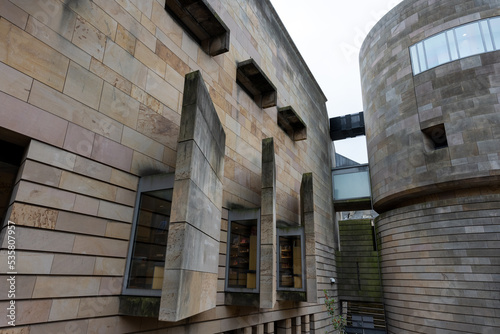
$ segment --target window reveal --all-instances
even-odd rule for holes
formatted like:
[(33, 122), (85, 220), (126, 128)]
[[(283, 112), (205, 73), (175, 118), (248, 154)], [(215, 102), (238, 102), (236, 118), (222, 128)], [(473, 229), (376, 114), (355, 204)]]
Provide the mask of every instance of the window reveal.
[(163, 283), (165, 260), (172, 201), (174, 174), (161, 174), (142, 177), (139, 184), (128, 254), (123, 291), (124, 295), (155, 296), (160, 296)]
[(278, 229), (278, 290), (305, 291), (305, 259), (303, 230), (300, 228), (292, 228), (288, 230), (284, 229)]
[(251, 220), (247, 221), (231, 221), (231, 229), (229, 251), (228, 286), (230, 288), (257, 289), (257, 247), (258, 243), (257, 228), (257, 220)]
[(301, 253), (300, 236), (294, 236), (290, 237), (279, 237), (280, 246), (279, 269), (279, 287), (302, 289), (302, 268)]
[(140, 206), (137, 220), (135, 237), (132, 255), (128, 288), (143, 289), (161, 289), (162, 287), (169, 222), (171, 205), (171, 196), (157, 197), (153, 195), (162, 196), (161, 192), (148, 192), (141, 194)]

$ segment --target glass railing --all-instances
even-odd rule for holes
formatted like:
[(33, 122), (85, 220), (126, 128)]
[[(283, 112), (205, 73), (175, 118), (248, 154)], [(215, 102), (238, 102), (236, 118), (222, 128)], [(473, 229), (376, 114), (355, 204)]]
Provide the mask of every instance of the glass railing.
[(415, 75), (435, 67), (452, 61), (479, 54), (493, 51), (500, 50), (500, 17), (494, 17), (458, 26), (430, 37), (411, 46), (410, 51), (413, 73)]

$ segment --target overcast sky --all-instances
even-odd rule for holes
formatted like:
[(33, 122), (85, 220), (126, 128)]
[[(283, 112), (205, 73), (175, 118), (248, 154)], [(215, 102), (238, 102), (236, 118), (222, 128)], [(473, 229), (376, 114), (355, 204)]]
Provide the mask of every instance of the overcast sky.
[[(271, 0), (272, 3), (296, 45), (322, 89), (328, 99), (327, 106), (329, 117), (339, 116), (363, 111), (358, 58), (361, 45), (365, 37), (378, 20), (402, 0), (358, 0), (352, 1), (330, 0)], [(338, 153), (344, 155), (360, 163), (367, 163), (366, 138), (362, 136), (357, 138), (334, 142)]]

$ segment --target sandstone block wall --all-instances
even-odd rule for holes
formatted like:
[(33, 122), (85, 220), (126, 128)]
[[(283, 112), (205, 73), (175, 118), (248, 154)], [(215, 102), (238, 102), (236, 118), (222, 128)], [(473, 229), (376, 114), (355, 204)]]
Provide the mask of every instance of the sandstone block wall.
[[(17, 223), (17, 287), (17, 331), (52, 333), (78, 331), (82, 333), (155, 331), (159, 328), (175, 327), (179, 330), (222, 332), (245, 328), (274, 328), (274, 322), (293, 319), (292, 326), (315, 330), (328, 327), (328, 319), (320, 299), (313, 303), (278, 302), (272, 311), (224, 306), (224, 281), (228, 212), (234, 208), (259, 208), (261, 201), (262, 139), (273, 137), (276, 147), (276, 219), (293, 224), (299, 224), (300, 185), (303, 173), (311, 173), (314, 180), (314, 248), (316, 272), (317, 289), (330, 288), (328, 278), (334, 275), (330, 158), (331, 153), (325, 97), (300, 56), (269, 1), (207, 1), (231, 31), (230, 51), (214, 57), (209, 56), (165, 10), (165, 0), (1, 0), (0, 5), (0, 128), (10, 130), (3, 140), (22, 138), (27, 153), (19, 170), (6, 218)], [(185, 74), (200, 70), (226, 135), (217, 295), (217, 307), (190, 319), (190, 324), (160, 322), (154, 319), (121, 316), (118, 310), (138, 182), (142, 176), (175, 171)], [(261, 109), (236, 82), (236, 64), (252, 57), (277, 88), (278, 107)], [(277, 108), (290, 105), (308, 127), (308, 139), (295, 143), (277, 124)], [(7, 304), (5, 276), (1, 276), (0, 305), (3, 310)], [(6, 270), (2, 249), (1, 272)], [(6, 326), (6, 318), (0, 317), (0, 327)]]
[[(500, 139), (499, 134), (500, 112), (498, 76), (499, 52), (490, 52), (447, 63), (414, 76), (412, 72), (409, 47), (426, 38), (459, 25), (500, 15), (500, 5), (494, 1), (436, 1), (406, 0), (388, 13), (371, 31), (364, 43), (360, 55), (361, 75), (374, 209), (381, 214), (376, 221), (377, 232), (381, 242), (381, 267), (389, 333), (493, 333), (499, 330), (498, 305), (500, 274), (498, 263), (499, 240)], [(432, 146), (423, 130), (441, 124), (446, 132), (447, 147), (436, 149)]]

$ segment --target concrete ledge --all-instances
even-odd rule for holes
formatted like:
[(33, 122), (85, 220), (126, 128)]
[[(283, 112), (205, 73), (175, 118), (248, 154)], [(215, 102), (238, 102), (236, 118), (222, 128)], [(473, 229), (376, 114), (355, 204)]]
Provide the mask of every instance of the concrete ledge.
[(276, 88), (253, 59), (248, 59), (248, 60), (238, 63), (237, 72), (237, 82), (254, 100), (261, 108), (269, 108), (277, 105), (277, 92)]
[(226, 292), (225, 295), (225, 305), (243, 306), (247, 306), (254, 307), (258, 308), (260, 303), (260, 297), (258, 293), (250, 293), (230, 292)]
[(160, 297), (152, 297), (130, 296), (119, 296), (119, 313), (122, 315), (130, 316), (145, 317), (158, 318), (159, 314), (160, 304)]
[(367, 197), (363, 198), (352, 199), (342, 200), (335, 200), (334, 203), (334, 207), (336, 211), (350, 211), (371, 210), (372, 208), (371, 201), (371, 197)]
[(287, 106), (278, 109), (278, 124), (294, 141), (298, 141), (307, 139), (307, 128), (304, 122), (291, 106)]
[(206, 0), (167, 0), (165, 4), (165, 8), (174, 18), (201, 46), (204, 51), (211, 56), (215, 56), (229, 51), (230, 43), (230, 30), (228, 28)]
[(277, 300), (297, 301), (303, 301), (303, 302), (307, 301), (307, 297), (306, 292), (294, 291), (278, 291), (277, 294)]

